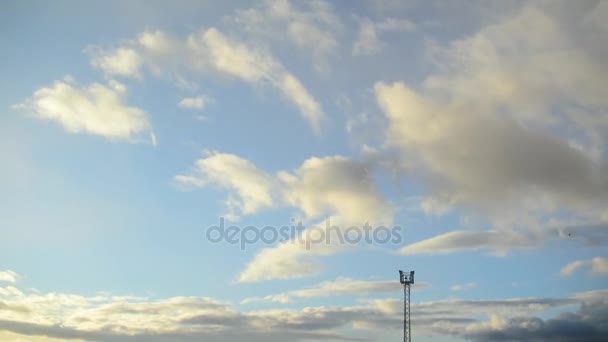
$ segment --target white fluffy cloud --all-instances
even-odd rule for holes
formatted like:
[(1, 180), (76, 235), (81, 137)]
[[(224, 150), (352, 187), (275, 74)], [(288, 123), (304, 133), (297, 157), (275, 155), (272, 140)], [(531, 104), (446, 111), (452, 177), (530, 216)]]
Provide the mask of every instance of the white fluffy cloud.
[(40, 118), (58, 122), (70, 133), (85, 133), (99, 135), (111, 139), (122, 139), (133, 140), (138, 133), (149, 131), (151, 127), (146, 113), (141, 109), (126, 105), (123, 98), (125, 91), (124, 85), (112, 80), (109, 86), (97, 83), (84, 87), (77, 84), (69, 79), (62, 81), (57, 81), (51, 86), (42, 88), (36, 91), (31, 98), (17, 106), (32, 111)]
[(175, 178), (179, 183), (202, 187), (210, 185), (217, 185), (235, 193), (227, 200), (242, 214), (250, 214), (266, 208), (284, 206), (296, 208), (309, 220), (320, 219), (332, 215), (337, 216), (348, 224), (362, 225), (366, 222), (373, 224), (391, 224), (394, 213), (392, 207), (382, 196), (375, 186), (368, 167), (365, 163), (340, 156), (320, 158), (315, 157), (305, 160), (299, 168), (293, 171), (281, 171), (273, 175), (257, 168), (253, 163), (235, 155), (223, 153), (207, 151), (205, 157), (197, 161), (193, 175), (179, 175)]
[(235, 218), (242, 214), (249, 214), (254, 213), (262, 209), (277, 206), (277, 196), (273, 194), (276, 190), (275, 179), (259, 169), (252, 163), (235, 155), (206, 151), (205, 157), (197, 161), (192, 175), (179, 175), (175, 177), (176, 182), (186, 185), (200, 187), (211, 185), (219, 186), (233, 192), (226, 201), (230, 217)]
[(112, 75), (133, 77), (137, 78), (141, 77), (142, 58), (136, 50), (129, 48), (119, 48), (115, 50), (104, 51), (104, 50), (93, 48), (89, 48), (88, 53), (92, 55), (91, 64), (95, 67), (101, 70), (108, 75)]
[(481, 207), (496, 204), (496, 208), (524, 203), (529, 196), (538, 200), (532, 203), (543, 209), (552, 210), (551, 205), (583, 213), (603, 211), (599, 204), (608, 197), (608, 180), (602, 171), (606, 166), (602, 163), (595, 162), (584, 153), (570, 146), (567, 141), (547, 133), (526, 128), (514, 120), (490, 111), (484, 112), (487, 106), (479, 103), (460, 103), (460, 99), (450, 103), (421, 94), (402, 83), (388, 84), (379, 83), (376, 87), (376, 94), (380, 105), (386, 113), (390, 122), (389, 140), (419, 161), (416, 167), (422, 167), (434, 177), (437, 197), (456, 205)]
[(378, 82), (375, 87), (376, 99), (388, 122), (387, 143), (399, 150), (407, 174), (425, 182), (429, 191), (421, 205), (426, 213), (441, 215), (456, 207), (466, 221), (491, 227), (490, 231), (455, 231), (405, 247), (402, 251), (409, 254), (486, 248), (502, 254), (511, 248), (540, 246), (546, 240), (555, 236), (550, 215), (560, 212), (583, 222), (606, 222), (605, 204), (608, 200), (608, 152), (605, 148), (608, 135), (608, 84), (602, 76), (607, 73), (608, 50), (597, 47), (606, 43), (606, 36), (600, 27), (590, 21), (589, 15), (597, 10), (595, 4), (574, 6), (567, 13), (553, 4), (542, 9), (531, 3), (470, 35), (445, 45), (430, 43), (428, 52), (437, 68), (419, 87), (400, 82)]
[(589, 260), (580, 260), (572, 262), (566, 265), (561, 269), (560, 274), (563, 276), (570, 276), (580, 269), (588, 267), (591, 273), (595, 275), (602, 276), (608, 275), (608, 258), (602, 257), (596, 257)]
[(360, 225), (366, 222), (377, 224), (388, 224), (392, 222), (393, 212), (392, 208), (382, 197), (374, 185), (370, 172), (371, 168), (365, 163), (340, 156), (320, 158), (309, 158), (297, 169), (292, 172), (281, 172), (277, 175), (287, 185), (286, 200), (293, 206), (299, 208), (308, 218), (317, 218), (330, 215), (337, 215), (347, 222)]
[(10, 270), (5, 270), (7, 271), (0, 271), (0, 282), (4, 282), (15, 283), (20, 277), (20, 275), (15, 272)]
[[(260, 251), (253, 260), (239, 276), (238, 280), (244, 282), (278, 279), (297, 278), (317, 274), (322, 268), (316, 257), (336, 254), (353, 247), (339, 242), (344, 238), (334, 228), (343, 229), (353, 225), (361, 227), (368, 222), (372, 228), (392, 223), (394, 212), (392, 207), (376, 188), (366, 163), (339, 156), (306, 159), (300, 167), (292, 171), (280, 171), (274, 175), (260, 170), (250, 162), (235, 155), (213, 152), (208, 152), (205, 157), (197, 161), (194, 172), (190, 175), (180, 175), (175, 178), (178, 183), (198, 187), (213, 185), (222, 187), (231, 192), (227, 200), (229, 218), (236, 218), (243, 214), (251, 214), (264, 209), (287, 206), (297, 209), (309, 223), (332, 215), (331, 220), (311, 225), (300, 237)], [(330, 244), (326, 243), (327, 239), (320, 239), (318, 234), (330, 237)]]

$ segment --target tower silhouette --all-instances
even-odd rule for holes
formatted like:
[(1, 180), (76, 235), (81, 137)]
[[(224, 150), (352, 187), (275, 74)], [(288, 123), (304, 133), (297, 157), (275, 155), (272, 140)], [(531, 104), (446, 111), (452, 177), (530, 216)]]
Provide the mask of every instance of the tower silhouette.
[(414, 285), (414, 270), (407, 273), (399, 269), (400, 282), (404, 287), (404, 314), (403, 337), (403, 342), (411, 342), (411, 321), (410, 312), (411, 314), (410, 305), (410, 288), (413, 283)]

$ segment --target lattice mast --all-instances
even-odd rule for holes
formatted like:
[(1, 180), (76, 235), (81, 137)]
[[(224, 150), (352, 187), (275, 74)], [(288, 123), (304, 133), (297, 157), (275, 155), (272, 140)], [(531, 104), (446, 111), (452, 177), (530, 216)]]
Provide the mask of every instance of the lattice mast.
[(403, 342), (411, 342), (411, 321), (410, 312), (411, 314), (410, 305), (410, 299), (411, 285), (414, 284), (414, 270), (407, 273), (399, 269), (400, 283), (403, 284), (404, 290), (404, 309)]

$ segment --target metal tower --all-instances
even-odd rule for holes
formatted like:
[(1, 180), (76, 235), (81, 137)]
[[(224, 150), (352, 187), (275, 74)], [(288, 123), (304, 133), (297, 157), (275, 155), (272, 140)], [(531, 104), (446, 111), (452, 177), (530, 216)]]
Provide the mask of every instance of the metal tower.
[(405, 342), (411, 342), (411, 337), (410, 302), (410, 287), (414, 282), (414, 271), (410, 271), (409, 274), (399, 269), (400, 282), (404, 287), (404, 317), (403, 340)]

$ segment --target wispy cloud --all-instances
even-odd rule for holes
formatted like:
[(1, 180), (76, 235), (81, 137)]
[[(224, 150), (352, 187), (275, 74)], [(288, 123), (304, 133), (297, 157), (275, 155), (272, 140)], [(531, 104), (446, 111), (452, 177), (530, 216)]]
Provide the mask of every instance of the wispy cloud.
[(182, 99), (178, 102), (178, 106), (181, 108), (198, 110), (202, 110), (208, 103), (210, 99), (206, 96), (200, 95), (202, 96), (192, 97), (187, 97)]
[(450, 289), (452, 291), (457, 291), (455, 292), (463, 291), (472, 290), (477, 288), (477, 284), (473, 282), (469, 282), (471, 283), (463, 284), (459, 284), (451, 286)]
[(302, 2), (282, 0), (280, 1), (263, 1), (258, 5), (235, 11), (234, 15), (230, 15), (227, 19), (231, 27), (237, 28), (250, 40), (271, 41), (296, 48), (300, 55), (311, 58), (316, 70), (325, 73), (330, 72), (330, 60), (336, 57), (340, 43), (339, 36), (343, 29), (342, 19), (337, 15), (329, 2), (323, 1)]
[(406, 255), (429, 254), (446, 254), (467, 251), (485, 251), (498, 256), (504, 256), (510, 251), (515, 249), (538, 248), (551, 241), (561, 240), (566, 242), (583, 246), (601, 246), (608, 245), (608, 226), (605, 222), (596, 224), (589, 224), (569, 225), (558, 227), (543, 227), (539, 229), (530, 229), (526, 227), (519, 229), (514, 229), (510, 227), (498, 230), (487, 230), (483, 231), (465, 230), (452, 231), (410, 244), (401, 248), (400, 252)]
[(608, 275), (608, 258), (602, 257), (596, 257), (589, 260), (580, 260), (574, 261), (566, 265), (561, 269), (560, 274), (563, 276), (571, 276), (577, 271), (583, 268), (589, 268), (590, 272), (594, 275), (600, 276), (604, 276)]
[[(269, 302), (288, 303), (296, 299), (300, 299), (320, 297), (356, 295), (357, 296), (370, 295), (386, 293), (397, 293), (402, 291), (402, 286), (396, 280), (362, 280), (346, 278), (338, 278), (331, 281), (326, 281), (311, 287), (262, 297), (254, 297), (243, 299), (242, 304), (264, 301)], [(426, 288), (430, 285), (426, 283), (419, 283), (414, 288), (415, 291)]]
[(368, 18), (362, 18), (358, 20), (359, 22), (359, 29), (357, 38), (354, 43), (352, 49), (352, 53), (355, 55), (374, 55), (380, 53), (386, 45), (380, 38), (381, 35), (392, 32), (410, 32), (415, 30), (415, 24), (407, 19), (386, 18), (380, 21), (374, 21)]
[(199, 75), (214, 72), (255, 85), (269, 85), (275, 88), (300, 111), (302, 115), (315, 130), (320, 130), (325, 115), (321, 106), (304, 86), (301, 81), (267, 50), (249, 45), (227, 35), (213, 27), (192, 33), (182, 40), (160, 31), (145, 31), (137, 38), (115, 49), (105, 49), (90, 46), (87, 50), (91, 58), (92, 64), (110, 75), (140, 78), (142, 74), (146, 71), (156, 76), (169, 78), (180, 87), (193, 88), (187, 76), (193, 72)]

